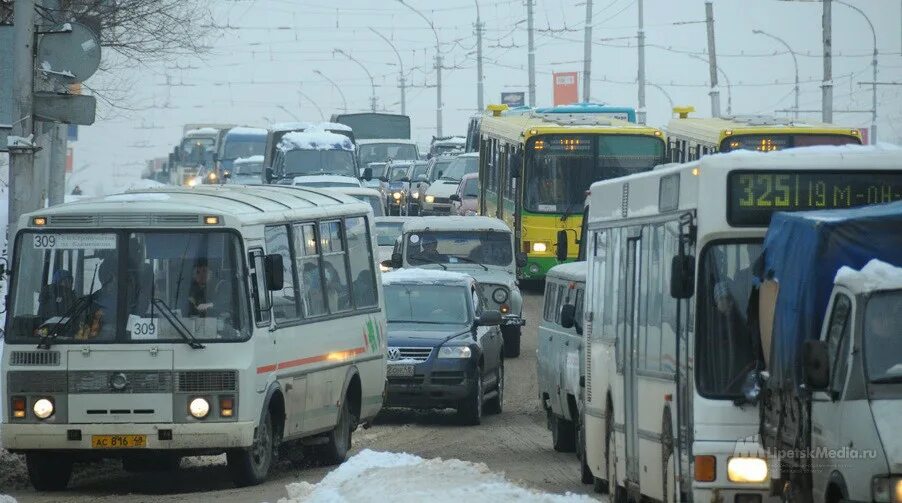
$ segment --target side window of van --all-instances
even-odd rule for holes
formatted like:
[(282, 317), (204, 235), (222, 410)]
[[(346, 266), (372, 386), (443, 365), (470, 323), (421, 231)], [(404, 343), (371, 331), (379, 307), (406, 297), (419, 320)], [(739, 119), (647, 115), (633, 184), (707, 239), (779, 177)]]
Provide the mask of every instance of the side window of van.
[(284, 288), (279, 291), (272, 292), (273, 315), (277, 323), (296, 320), (300, 317), (297, 303), (298, 299), (295, 283), (294, 264), (291, 253), (287, 226), (267, 226), (265, 232), (266, 250), (268, 254), (281, 254), (284, 271)]
[(580, 285), (576, 290), (575, 299), (573, 302), (575, 306), (575, 318), (576, 322), (579, 326), (583, 326), (583, 314), (584, 292), (584, 288)]
[(568, 290), (565, 285), (562, 284), (557, 287), (556, 303), (554, 309), (554, 323), (560, 325), (561, 307), (567, 302), (568, 294)]
[(346, 220), (346, 229), (348, 254), (355, 307), (359, 309), (376, 306), (378, 302), (376, 286), (374, 262), (370, 237), (365, 217), (353, 217)]
[(326, 297), (331, 314), (351, 310), (351, 299), (348, 281), (348, 272), (346, 267), (345, 252), (340, 221), (320, 222), (320, 239), (323, 269), (324, 269)]
[(554, 322), (554, 311), (556, 304), (557, 285), (553, 282), (547, 279), (544, 299), (545, 303), (543, 316), (545, 321)]
[(294, 224), (295, 249), (302, 304), (306, 318), (315, 317), (327, 314), (326, 303), (324, 293), (321, 268), (318, 249), (315, 224)]

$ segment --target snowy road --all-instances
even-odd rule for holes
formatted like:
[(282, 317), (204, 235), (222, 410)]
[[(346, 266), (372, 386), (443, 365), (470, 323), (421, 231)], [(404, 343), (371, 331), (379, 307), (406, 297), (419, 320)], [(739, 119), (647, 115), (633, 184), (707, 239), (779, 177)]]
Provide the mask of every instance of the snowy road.
[[(525, 297), (525, 315), (529, 324), (524, 328), (523, 350), (519, 358), (506, 361), (507, 379), (503, 414), (486, 416), (481, 426), (458, 426), (453, 414), (388, 411), (370, 430), (358, 429), (353, 439), (355, 453), (363, 449), (411, 453), (426, 458), (456, 459), (485, 463), (491, 471), (504, 473), (509, 480), (525, 487), (555, 493), (591, 493), (591, 487), (579, 483), (579, 464), (572, 454), (556, 453), (551, 446), (551, 435), (545, 427), (544, 413), (540, 411), (537, 394), (535, 349), (537, 321), (541, 311), (541, 293), (533, 292)], [(22, 463), (5, 453), (0, 460), (0, 492), (13, 495), (20, 501), (124, 502), (215, 501), (219, 503), (259, 501), (273, 502), (287, 496), (285, 485), (296, 481), (319, 482), (330, 470), (326, 468), (296, 468), (285, 462), (279, 464), (266, 483), (252, 488), (235, 489), (226, 471), (224, 457), (184, 459), (181, 471), (170, 474), (128, 474), (114, 461), (78, 467), (68, 492), (62, 493), (36, 493), (27, 484)]]

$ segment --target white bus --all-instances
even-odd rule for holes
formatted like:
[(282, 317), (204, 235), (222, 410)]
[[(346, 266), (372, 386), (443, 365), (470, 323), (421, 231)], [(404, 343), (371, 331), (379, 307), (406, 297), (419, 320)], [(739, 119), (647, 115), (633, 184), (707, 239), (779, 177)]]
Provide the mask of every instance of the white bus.
[(113, 195), (50, 208), (22, 217), (15, 235), (2, 374), (3, 411), (1, 445), (10, 451), (25, 454), (31, 481), (38, 490), (60, 490), (68, 484), (73, 461), (99, 457), (121, 457), (127, 470), (175, 468), (183, 455), (226, 453), (233, 481), (240, 486), (263, 482), (273, 462), (274, 449), (292, 458), (309, 455), (324, 464), (344, 461), (356, 426), (373, 418), (381, 408), (385, 383), (385, 324), (380, 275), (374, 257), (375, 243), (370, 205), (339, 193), (293, 187), (224, 185), (191, 189), (167, 188)]
[(750, 372), (764, 367), (757, 329), (758, 309), (749, 303), (755, 283), (753, 271), (772, 212), (843, 207), (891, 201), (902, 197), (902, 152), (854, 146), (790, 150), (770, 153), (742, 152), (705, 157), (689, 164), (663, 166), (649, 172), (592, 184), (588, 214), (586, 299), (583, 320), (585, 335), (585, 420), (586, 458), (599, 492), (610, 490), (619, 498), (683, 501), (755, 502), (770, 497), (769, 463), (757, 442), (759, 411), (745, 385)]

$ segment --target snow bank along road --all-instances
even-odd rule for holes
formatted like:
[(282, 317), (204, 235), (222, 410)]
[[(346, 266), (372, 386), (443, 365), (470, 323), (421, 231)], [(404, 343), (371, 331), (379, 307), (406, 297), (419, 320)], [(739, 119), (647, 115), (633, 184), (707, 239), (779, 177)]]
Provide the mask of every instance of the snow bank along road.
[[(354, 433), (352, 454), (367, 449), (378, 451), (406, 452), (425, 458), (455, 459), (483, 463), (493, 472), (503, 472), (508, 480), (525, 487), (553, 493), (591, 493), (591, 487), (580, 484), (578, 462), (572, 453), (560, 453), (553, 451), (549, 432), (537, 398), (536, 366), (537, 324), (541, 313), (542, 293), (527, 292), (523, 303), (528, 325), (524, 329), (522, 354), (519, 358), (506, 360), (507, 373), (504, 410), (502, 414), (485, 416), (481, 426), (459, 426), (453, 413), (424, 413), (390, 410), (382, 414), (376, 424), (367, 430), (360, 428)], [(267, 482), (259, 486), (240, 489), (234, 488), (226, 470), (224, 457), (185, 458), (179, 472), (158, 474), (129, 474), (115, 461), (77, 466), (69, 490), (64, 493), (36, 493), (28, 483), (23, 460), (0, 451), (0, 494), (10, 494), (20, 501), (133, 502), (216, 501), (220, 503), (259, 501), (275, 502), (288, 496), (286, 485), (298, 482), (317, 483), (334, 467), (296, 467), (284, 460), (274, 467)], [(404, 494), (404, 484), (395, 482), (393, 492)]]

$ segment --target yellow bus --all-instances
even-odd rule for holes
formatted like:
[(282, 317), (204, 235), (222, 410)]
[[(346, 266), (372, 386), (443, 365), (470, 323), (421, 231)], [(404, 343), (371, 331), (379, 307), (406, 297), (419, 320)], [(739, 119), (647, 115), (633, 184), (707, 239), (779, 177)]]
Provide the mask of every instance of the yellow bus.
[(503, 219), (514, 233), (518, 251), (526, 255), (519, 260), (518, 277), (527, 280), (542, 280), (548, 270), (562, 259), (571, 261), (577, 257), (578, 231), (581, 227), (587, 191), (593, 182), (650, 170), (666, 160), (666, 144), (661, 130), (614, 118), (601, 107), (596, 111), (591, 107), (578, 111), (555, 109), (509, 109), (504, 105), (490, 105), (480, 122), (479, 214)]
[(701, 118), (689, 117), (689, 114), (695, 111), (693, 107), (676, 107), (672, 110), (678, 117), (671, 120), (665, 129), (667, 135), (670, 161), (680, 163), (694, 161), (705, 155), (736, 150), (750, 150), (767, 152), (802, 146), (862, 144), (860, 129), (807, 121), (799, 121), (762, 115), (740, 115), (717, 118)]

